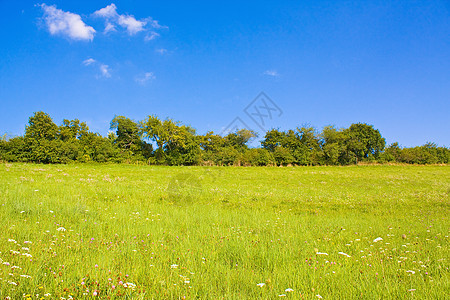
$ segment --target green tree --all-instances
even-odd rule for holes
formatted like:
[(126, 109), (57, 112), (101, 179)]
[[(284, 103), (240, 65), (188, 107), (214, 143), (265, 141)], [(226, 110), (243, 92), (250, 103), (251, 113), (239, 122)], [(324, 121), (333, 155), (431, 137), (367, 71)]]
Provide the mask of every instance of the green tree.
[(114, 136), (110, 135), (108, 138), (121, 150), (124, 159), (133, 160), (147, 160), (153, 152), (152, 145), (145, 142), (141, 140), (141, 135), (139, 127), (137, 123), (130, 119), (126, 117), (122, 116), (115, 116), (110, 124), (110, 129), (115, 129), (116, 131)]
[(383, 153), (381, 157), (382, 161), (391, 162), (399, 162), (400, 160), (402, 150), (399, 146), (398, 142), (394, 142), (387, 147), (386, 148)]
[[(289, 130), (286, 132), (280, 131), (277, 129), (272, 129), (266, 133), (264, 138), (261, 144), (263, 148), (273, 153), (273, 157), (277, 165), (287, 165), (296, 162), (296, 158), (294, 156), (294, 152), (299, 146), (299, 141), (295, 131)], [(299, 153), (296, 154), (299, 155)]]
[(257, 137), (257, 135), (254, 131), (246, 129), (240, 129), (235, 132), (231, 133), (230, 133), (224, 137), (224, 142), (225, 146), (230, 146), (234, 148), (239, 150), (243, 150), (248, 149), (248, 145), (247, 144), (250, 140), (251, 138), (256, 137)]
[(200, 138), (195, 133), (195, 129), (189, 126), (180, 125), (176, 131), (178, 136), (179, 136), (177, 140), (172, 140), (167, 143), (165, 147), (166, 158), (169, 165), (198, 165), (201, 161), (201, 155)]
[(315, 128), (311, 127), (300, 127), (296, 129), (296, 141), (295, 146), (293, 150), (293, 154), (296, 160), (296, 163), (300, 165), (315, 165), (320, 164), (321, 160), (322, 154), (321, 142), (320, 137)]
[[(183, 161), (187, 161), (191, 164), (198, 160), (200, 148), (199, 143), (195, 138), (195, 130), (188, 126), (183, 125), (170, 119), (162, 121), (156, 116), (151, 115), (139, 123), (140, 134), (145, 138), (147, 138), (156, 143), (158, 147), (155, 152), (155, 157), (156, 163), (162, 164), (166, 163), (173, 164), (182, 164)], [(170, 154), (170, 158), (166, 156)]]
[(97, 133), (89, 132), (81, 138), (79, 147), (80, 149), (78, 153), (77, 161), (82, 162), (121, 162), (125, 159), (121, 154), (121, 150), (108, 138), (103, 137)]
[(0, 139), (0, 160), (15, 162), (22, 161), (28, 161), (29, 158), (26, 145), (25, 140), (23, 136), (14, 137), (7, 140), (6, 135)]
[(29, 160), (41, 163), (51, 163), (57, 161), (57, 145), (52, 141), (55, 141), (57, 136), (58, 126), (53, 121), (49, 115), (41, 111), (38, 111), (30, 119), (25, 131), (25, 142), (27, 150), (29, 154)]
[(253, 166), (262, 166), (275, 165), (276, 163), (272, 153), (266, 149), (262, 148), (251, 148), (253, 149), (249, 149), (244, 153), (243, 160), (244, 165)]
[(348, 150), (352, 152), (356, 157), (358, 161), (365, 159), (372, 158), (378, 158), (380, 153), (384, 150), (385, 144), (385, 139), (383, 138), (378, 130), (373, 128), (373, 125), (369, 125), (364, 123), (357, 123), (351, 125), (346, 131), (348, 137), (347, 144)]
[(268, 150), (272, 152), (274, 151), (276, 147), (281, 146), (285, 144), (284, 142), (286, 134), (283, 132), (281, 132), (277, 129), (272, 129), (268, 131), (267, 131), (261, 144), (263, 148)]
[(51, 117), (46, 113), (40, 111), (35, 113), (32, 117), (29, 118), (29, 121), (25, 131), (25, 138), (31, 142), (43, 140), (53, 140), (56, 138), (56, 134), (58, 129), (58, 127), (53, 121)]
[(225, 146), (225, 141), (223, 137), (217, 134), (216, 133), (215, 135), (213, 131), (209, 131), (211, 132), (208, 132), (204, 135), (200, 135), (199, 138), (199, 143), (202, 150), (208, 153), (214, 153), (219, 151), (221, 147)]
[(117, 138), (115, 142), (119, 148), (126, 150), (132, 150), (137, 151), (139, 148), (141, 140), (140, 137), (138, 124), (132, 120), (126, 117), (122, 116), (115, 116), (110, 124), (110, 129), (116, 129)]
[(312, 127), (299, 127), (294, 130), (288, 130), (287, 132), (283, 132), (276, 129), (273, 129), (267, 132), (264, 139), (261, 143), (264, 149), (266, 149), (274, 153), (274, 156), (278, 164), (282, 164), (284, 165), (293, 163), (301, 165), (319, 164), (321, 159), (321, 140), (316, 130)]
[(282, 165), (287, 166), (285, 165), (293, 164), (295, 161), (295, 159), (290, 150), (290, 149), (281, 146), (277, 146), (273, 152), (273, 156), (277, 164), (278, 165)]
[(344, 129), (337, 129), (333, 126), (327, 126), (322, 130), (321, 137), (322, 139), (323, 163), (329, 165), (336, 165), (340, 164), (345, 165), (350, 163), (351, 159), (348, 154), (346, 143), (347, 139), (348, 139)]
[(81, 137), (89, 132), (89, 128), (85, 122), (81, 122), (77, 119), (71, 120), (64, 119), (62, 123), (58, 128), (57, 133), (57, 137), (63, 141), (73, 141), (81, 138)]

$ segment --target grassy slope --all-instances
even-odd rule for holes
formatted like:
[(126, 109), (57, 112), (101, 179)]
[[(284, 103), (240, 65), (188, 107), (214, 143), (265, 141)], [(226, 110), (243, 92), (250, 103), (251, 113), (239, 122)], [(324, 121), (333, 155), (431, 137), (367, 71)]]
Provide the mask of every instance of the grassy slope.
[[(375, 166), (341, 167), (255, 168), (158, 167), (119, 165), (55, 165), (0, 164), (0, 171), (0, 279), (0, 298), (28, 295), (51, 298), (62, 297), (91, 297), (96, 289), (102, 298), (128, 295), (133, 298), (219, 298), (234, 299), (277, 298), (285, 293), (287, 297), (311, 299), (320, 295), (325, 299), (361, 298), (365, 299), (394, 298), (441, 299), (450, 294), (448, 257), (450, 166)], [(136, 288), (124, 288), (119, 281), (135, 283)], [(372, 242), (379, 236), (383, 241)], [(67, 231), (56, 231), (63, 226)], [(29, 252), (33, 257), (22, 255)]]

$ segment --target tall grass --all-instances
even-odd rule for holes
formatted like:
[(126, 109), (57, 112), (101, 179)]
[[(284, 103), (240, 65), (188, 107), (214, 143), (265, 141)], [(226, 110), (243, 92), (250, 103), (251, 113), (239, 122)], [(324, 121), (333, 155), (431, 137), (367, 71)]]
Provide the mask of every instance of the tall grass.
[(167, 167), (120, 165), (50, 165), (1, 164), (0, 169), (0, 298), (21, 299), (99, 298), (162, 299), (272, 299), (282, 297), (298, 299), (371, 299), (392, 298), (443, 299), (450, 296), (448, 258), (450, 168), (446, 166), (373, 166), (273, 168)]

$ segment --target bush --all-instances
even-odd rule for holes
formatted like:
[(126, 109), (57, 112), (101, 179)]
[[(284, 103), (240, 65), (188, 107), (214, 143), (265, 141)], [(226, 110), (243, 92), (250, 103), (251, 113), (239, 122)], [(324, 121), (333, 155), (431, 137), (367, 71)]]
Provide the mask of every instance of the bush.
[(255, 149), (250, 149), (245, 152), (243, 157), (243, 161), (244, 165), (259, 166), (264, 166), (275, 165), (276, 163), (272, 153), (265, 149), (257, 148), (253, 148)]

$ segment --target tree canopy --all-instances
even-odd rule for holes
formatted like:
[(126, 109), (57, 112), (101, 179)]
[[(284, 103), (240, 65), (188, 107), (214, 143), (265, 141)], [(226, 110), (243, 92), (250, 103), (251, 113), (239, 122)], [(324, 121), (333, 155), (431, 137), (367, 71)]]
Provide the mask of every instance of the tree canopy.
[(446, 147), (440, 147), (433, 143), (409, 148), (400, 147), (396, 142), (386, 147), (386, 143), (379, 130), (366, 123), (354, 123), (348, 128), (337, 128), (333, 126), (326, 126), (320, 131), (310, 126), (302, 126), (284, 131), (275, 128), (267, 131), (260, 141), (261, 148), (250, 148), (248, 145), (251, 139), (257, 138), (257, 133), (247, 129), (236, 130), (223, 136), (210, 131), (203, 135), (197, 134), (194, 128), (168, 118), (163, 120), (153, 114), (140, 121), (135, 121), (124, 116), (115, 116), (110, 123), (111, 132), (105, 137), (90, 131), (86, 123), (77, 119), (71, 120), (64, 119), (60, 126), (56, 125), (48, 114), (40, 111), (35, 113), (30, 117), (23, 136), (8, 138), (4, 136), (0, 138), (0, 160), (45, 163), (102, 162), (115, 162), (173, 165), (227, 165), (250, 166), (327, 165), (347, 165), (362, 162), (391, 162), (421, 164), (447, 164), (450, 160), (450, 150)]

